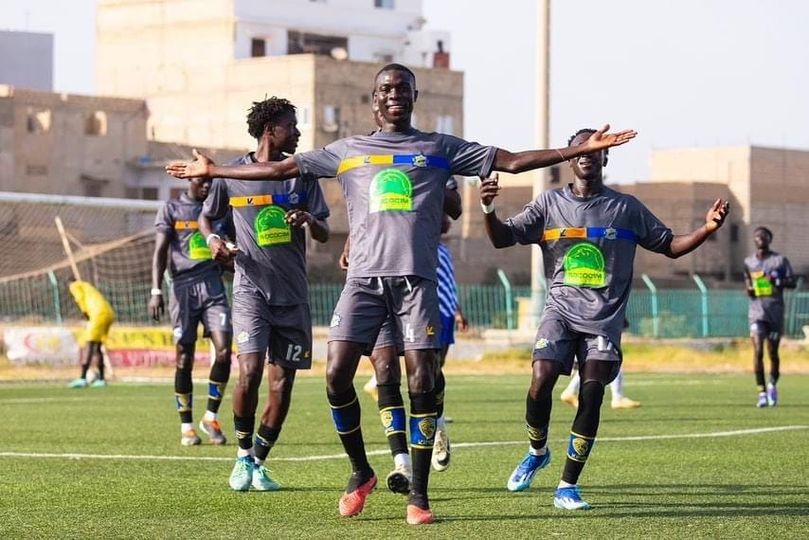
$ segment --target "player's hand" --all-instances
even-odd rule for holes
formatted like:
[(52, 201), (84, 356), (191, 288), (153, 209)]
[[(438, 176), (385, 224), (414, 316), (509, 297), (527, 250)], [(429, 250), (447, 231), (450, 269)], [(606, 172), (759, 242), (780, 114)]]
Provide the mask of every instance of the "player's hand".
[(164, 313), (164, 301), (162, 295), (152, 295), (150, 299), (148, 304), (149, 312), (151, 316), (154, 321), (160, 321), (160, 319)]
[(225, 266), (232, 265), (232, 260), (235, 258), (239, 251), (235, 245), (231, 244), (230, 246), (220, 238), (212, 237), (209, 245), (213, 259), (217, 262)]
[(179, 178), (187, 178), (206, 177), (210, 176), (210, 170), (214, 163), (211, 158), (193, 148), (192, 152), (195, 158), (195, 161), (172, 161), (164, 168), (169, 175)]
[(747, 294), (751, 299), (755, 299), (756, 297), (754, 289), (750, 288), (747, 288)]
[(729, 202), (718, 198), (713, 204), (706, 215), (706, 227), (709, 232), (713, 232), (722, 226), (729, 212)]
[(614, 133), (607, 133), (610, 127), (608, 123), (594, 133), (583, 143), (585, 148), (585, 153), (589, 153), (625, 144), (637, 136), (637, 132), (633, 130), (625, 130)]
[(346, 271), (348, 270), (349, 264), (349, 254), (345, 251), (343, 251), (340, 256), (338, 260), (338, 266), (341, 270)]
[(498, 183), (499, 179), (496, 172), (492, 176), (481, 181), (480, 190), (481, 204), (488, 206), (498, 196), (500, 188)]
[(464, 315), (460, 312), (456, 312), (455, 317), (455, 322), (457, 327), (459, 331), (463, 333), (467, 332), (469, 327), (468, 322)]
[(301, 227), (305, 225), (310, 225), (314, 221), (314, 217), (309, 213), (303, 210), (297, 209), (292, 209), (287, 212), (285, 218), (286, 223), (287, 223), (294, 227)]

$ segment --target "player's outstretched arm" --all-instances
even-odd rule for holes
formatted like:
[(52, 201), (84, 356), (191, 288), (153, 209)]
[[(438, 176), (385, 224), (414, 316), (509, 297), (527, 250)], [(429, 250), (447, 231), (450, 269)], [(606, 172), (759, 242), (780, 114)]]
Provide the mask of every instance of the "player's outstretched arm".
[(614, 133), (608, 133), (610, 125), (606, 124), (590, 136), (586, 141), (579, 145), (556, 149), (534, 150), (514, 153), (501, 149), (497, 150), (494, 163), (494, 170), (512, 173), (518, 173), (550, 166), (582, 155), (625, 144), (637, 136), (637, 132), (633, 130), (625, 130)]
[(689, 234), (674, 236), (668, 250), (664, 254), (671, 258), (677, 258), (689, 253), (698, 247), (712, 234), (722, 226), (729, 212), (729, 202), (721, 199), (717, 199), (706, 214), (705, 224)]
[(487, 235), (495, 248), (504, 248), (514, 245), (515, 241), (510, 229), (497, 216), (494, 207), (493, 201), (498, 195), (499, 191), (498, 178), (496, 174), (489, 178), (482, 179), (480, 187), (480, 195)]
[(271, 161), (229, 166), (218, 166), (207, 156), (193, 149), (194, 161), (173, 161), (166, 166), (166, 171), (169, 175), (179, 178), (216, 177), (258, 181), (263, 180), (273, 180), (280, 181), (300, 176), (300, 171), (294, 158), (290, 157), (278, 162)]

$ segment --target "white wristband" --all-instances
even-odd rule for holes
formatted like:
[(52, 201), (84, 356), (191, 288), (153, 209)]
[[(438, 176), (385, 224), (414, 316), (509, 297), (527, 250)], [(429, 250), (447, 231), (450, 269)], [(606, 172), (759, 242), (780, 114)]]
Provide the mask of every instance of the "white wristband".
[(152, 288), (150, 294), (154, 296), (154, 295), (158, 295), (162, 296), (162, 290), (158, 288)]
[(494, 212), (495, 208), (493, 202), (488, 205), (484, 205), (482, 201), (481, 202), (481, 207), (484, 214), (490, 214)]
[(211, 240), (214, 238), (222, 240), (221, 239), (221, 238), (218, 234), (214, 233), (210, 233), (206, 238), (206, 244), (210, 247)]

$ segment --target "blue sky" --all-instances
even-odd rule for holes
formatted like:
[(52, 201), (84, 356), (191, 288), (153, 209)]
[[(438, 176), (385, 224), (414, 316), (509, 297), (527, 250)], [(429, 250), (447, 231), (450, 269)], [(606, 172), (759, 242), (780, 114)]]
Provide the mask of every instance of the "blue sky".
[[(631, 181), (648, 177), (648, 155), (652, 148), (753, 144), (809, 149), (809, 78), (809, 1), (790, 0), (555, 0), (552, 5), (551, 105), (551, 146), (565, 145), (569, 134), (580, 128), (610, 122), (615, 128), (632, 127), (640, 132), (638, 140), (612, 153), (608, 173), (611, 181)], [(427, 26), (452, 32), (452, 67), (466, 72), (465, 137), (512, 150), (530, 149), (534, 144), (535, 27), (536, 15), (534, 0), (501, 0), (485, 2), (466, 0), (424, 0)], [(95, 0), (3, 0), (0, 12), (0, 28), (51, 32), (55, 34), (55, 90), (90, 94), (94, 93)]]

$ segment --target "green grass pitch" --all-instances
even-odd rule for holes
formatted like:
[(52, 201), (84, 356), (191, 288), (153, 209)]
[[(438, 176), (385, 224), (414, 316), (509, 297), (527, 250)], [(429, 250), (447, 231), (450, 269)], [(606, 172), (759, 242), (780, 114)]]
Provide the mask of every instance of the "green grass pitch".
[[(526, 538), (540, 535), (591, 538), (806, 538), (809, 534), (809, 375), (786, 375), (780, 385), (782, 403), (776, 408), (756, 410), (753, 375), (708, 375), (628, 374), (626, 392), (644, 404), (639, 410), (610, 410), (607, 390), (598, 441), (581, 479), (583, 497), (595, 507), (587, 512), (565, 512), (552, 508), (552, 493), (561, 473), (573, 409), (555, 400), (550, 433), (553, 462), (537, 475), (532, 490), (514, 495), (505, 491), (506, 479), (527, 448), (523, 424), (525, 396), (529, 375), (448, 376), (447, 414), (456, 420), (448, 426), (453, 446), (452, 466), (445, 472), (431, 474), (431, 503), (439, 521), (430, 527), (409, 527), (404, 521), (405, 499), (380, 487), (370, 496), (363, 515), (349, 520), (337, 516), (337, 501), (350, 470), (332, 426), (321, 376), (298, 379), (291, 412), (271, 459), (270, 467), (285, 489), (276, 493), (233, 493), (226, 485), (236, 446), (181, 448), (171, 385), (116, 383), (105, 389), (70, 390), (55, 384), (1, 384), (0, 402), (5, 422), (0, 437), (0, 537), (5, 538), (166, 538), (189, 537), (240, 538), (422, 538)], [(362, 392), (363, 428), (372, 462), (381, 480), (392, 466), (373, 402)], [(196, 385), (196, 421), (204, 409), (205, 386)], [(233, 434), (229, 398), (222, 407), (225, 432)]]

